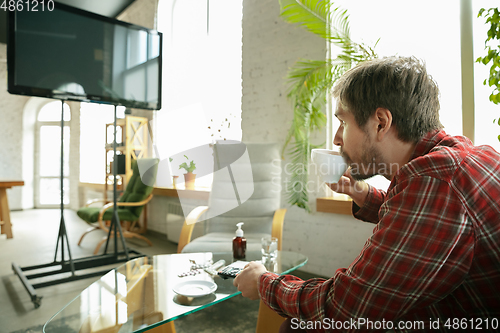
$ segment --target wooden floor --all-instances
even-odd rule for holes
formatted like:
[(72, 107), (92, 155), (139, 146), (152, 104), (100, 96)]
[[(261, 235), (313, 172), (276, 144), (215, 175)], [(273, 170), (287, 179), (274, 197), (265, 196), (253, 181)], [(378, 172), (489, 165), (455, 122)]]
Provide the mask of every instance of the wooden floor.
[[(28, 329), (43, 324), (49, 319), (60, 309), (74, 298), (84, 289), (98, 278), (93, 278), (37, 289), (37, 294), (43, 297), (41, 306), (36, 309), (20, 280), (13, 272), (11, 266), (13, 261), (22, 267), (50, 263), (54, 261), (55, 249), (61, 217), (60, 209), (48, 210), (33, 209), (29, 210), (11, 212), (11, 218), (13, 226), (13, 238), (8, 240), (4, 234), (0, 236), (0, 332), (5, 333), (18, 331), (32, 333), (36, 332)], [(96, 244), (105, 234), (102, 230), (92, 232), (85, 237), (81, 246), (77, 246), (78, 239), (88, 226), (85, 222), (79, 219), (74, 211), (68, 209), (63, 212), (68, 235), (72, 257), (77, 258), (91, 256)], [(146, 236), (153, 242), (153, 247), (149, 246), (141, 240), (127, 239), (128, 246), (148, 255), (176, 253), (176, 245), (168, 241), (165, 235), (149, 232)]]

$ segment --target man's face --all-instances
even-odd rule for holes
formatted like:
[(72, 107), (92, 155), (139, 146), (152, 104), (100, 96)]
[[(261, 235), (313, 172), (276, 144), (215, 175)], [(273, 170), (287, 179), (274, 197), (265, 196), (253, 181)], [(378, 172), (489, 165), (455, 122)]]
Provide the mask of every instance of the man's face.
[[(342, 109), (339, 102), (335, 115), (340, 121), (340, 125), (335, 135), (333, 143), (340, 147), (340, 153), (345, 159), (347, 163), (351, 168), (351, 174), (353, 178), (359, 180), (366, 179), (378, 174), (378, 169), (382, 163), (382, 158), (380, 153), (371, 139), (370, 133), (357, 125), (353, 114)], [(369, 128), (367, 125), (365, 128)]]

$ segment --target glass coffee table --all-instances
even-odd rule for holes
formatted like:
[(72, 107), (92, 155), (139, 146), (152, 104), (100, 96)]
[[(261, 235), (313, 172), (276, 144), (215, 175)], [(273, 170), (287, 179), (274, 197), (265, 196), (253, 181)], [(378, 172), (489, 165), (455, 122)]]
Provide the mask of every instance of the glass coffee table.
[[(217, 276), (213, 277), (201, 269), (201, 273), (180, 277), (182, 273), (190, 271), (193, 263), (200, 264), (224, 259), (227, 265), (234, 261), (231, 253), (186, 253), (136, 258), (112, 270), (93, 283), (49, 320), (44, 326), (43, 333), (63, 332), (68, 333), (105, 333), (118, 332), (122, 333), (137, 332), (175, 332), (173, 325), (174, 320), (240, 294), (233, 285), (232, 279), (223, 279)], [(308, 258), (295, 252), (278, 251), (277, 261), (266, 265), (267, 270), (280, 274), (288, 273), (304, 265)], [(261, 252), (247, 252), (246, 261), (260, 260)]]

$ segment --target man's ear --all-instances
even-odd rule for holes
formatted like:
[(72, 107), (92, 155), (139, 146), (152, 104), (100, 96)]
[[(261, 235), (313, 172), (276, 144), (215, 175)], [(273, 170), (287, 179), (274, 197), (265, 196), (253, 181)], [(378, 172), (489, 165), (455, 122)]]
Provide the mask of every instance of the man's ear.
[(392, 124), (392, 114), (388, 109), (384, 108), (377, 108), (375, 114), (375, 119), (377, 126), (377, 138), (380, 140), (384, 139), (387, 134), (391, 128)]

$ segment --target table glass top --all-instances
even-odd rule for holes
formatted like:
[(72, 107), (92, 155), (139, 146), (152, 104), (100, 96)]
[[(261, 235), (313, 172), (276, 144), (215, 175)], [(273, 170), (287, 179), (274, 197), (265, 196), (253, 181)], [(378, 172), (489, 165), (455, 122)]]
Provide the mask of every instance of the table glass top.
[[(231, 279), (225, 280), (219, 277), (214, 277), (202, 270), (200, 274), (179, 277), (180, 274), (190, 271), (193, 265), (192, 261), (198, 264), (224, 259), (227, 265), (234, 261), (231, 253), (188, 253), (184, 254), (161, 255), (134, 259), (112, 270), (93, 283), (49, 320), (43, 328), (43, 333), (66, 332), (91, 333), (118, 332), (123, 333), (147, 331), (155, 327), (202, 309), (239, 294)], [(298, 253), (279, 251), (276, 262), (266, 266), (268, 270), (280, 274), (288, 273), (304, 265), (308, 258)], [(204, 296), (192, 298), (178, 295), (172, 290), (181, 283), (197, 285), (217, 285), (216, 291)], [(247, 261), (260, 260), (260, 252), (247, 252)]]

